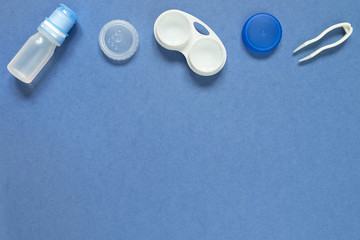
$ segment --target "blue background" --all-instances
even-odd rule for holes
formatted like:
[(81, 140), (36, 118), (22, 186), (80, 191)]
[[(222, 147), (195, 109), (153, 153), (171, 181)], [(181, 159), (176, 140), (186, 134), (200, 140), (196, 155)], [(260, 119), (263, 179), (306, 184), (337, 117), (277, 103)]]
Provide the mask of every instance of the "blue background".
[[(79, 16), (79, 22), (31, 86), (14, 79), (5, 67), (45, 17), (49, 16), (60, 2), (54, 1), (34, 1), (3, 0), (0, 10), (0, 213), (0, 239), (8, 240), (99, 239), (195, 239), (278, 239), (354, 240), (360, 237), (360, 83), (359, 75), (360, 57), (360, 2), (356, 0), (336, 1), (284, 0), (224, 1), (219, 0), (147, 1), (65, 1)], [(207, 23), (221, 38), (228, 52), (227, 63), (220, 74), (209, 78), (199, 77), (191, 72), (181, 54), (161, 49), (153, 37), (153, 23), (162, 12), (174, 8), (186, 11)], [(118, 66), (108, 62), (101, 52), (98, 43), (98, 34), (103, 25), (112, 19), (124, 19), (133, 24), (139, 33), (140, 41), (138, 52), (127, 64)], [(241, 29), (247, 18), (258, 12), (269, 12), (278, 18), (283, 28), (283, 39), (274, 53), (264, 58), (250, 54), (241, 42)], [(343, 31), (333, 32), (321, 43), (292, 57), (292, 52), (298, 45), (316, 36), (327, 27), (343, 21), (351, 22), (355, 32), (343, 46), (320, 55), (316, 60), (300, 66), (297, 61), (320, 46), (338, 40)]]

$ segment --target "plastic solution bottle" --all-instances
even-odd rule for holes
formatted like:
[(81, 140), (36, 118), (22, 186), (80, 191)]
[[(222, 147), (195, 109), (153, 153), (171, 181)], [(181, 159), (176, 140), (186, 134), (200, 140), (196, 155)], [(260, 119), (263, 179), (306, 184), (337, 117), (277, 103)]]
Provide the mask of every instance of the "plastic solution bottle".
[(68, 33), (75, 23), (78, 17), (72, 10), (63, 4), (59, 4), (61, 5), (52, 13), (50, 17), (45, 19), (38, 28), (38, 32), (29, 38), (24, 45), (10, 62), (7, 67), (10, 73), (20, 80), (26, 83), (31, 83), (32, 81), (52, 56), (55, 50), (56, 46), (60, 46), (64, 41)]

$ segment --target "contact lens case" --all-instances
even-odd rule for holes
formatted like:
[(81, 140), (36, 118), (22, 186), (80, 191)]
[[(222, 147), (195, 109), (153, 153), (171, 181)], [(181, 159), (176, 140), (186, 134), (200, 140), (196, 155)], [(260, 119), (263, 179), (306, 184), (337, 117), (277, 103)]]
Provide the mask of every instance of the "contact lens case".
[[(207, 25), (197, 18), (185, 12), (178, 10), (168, 10), (160, 15), (157, 19), (154, 25), (154, 34), (157, 41), (161, 46), (169, 50), (178, 51), (184, 55), (191, 70), (200, 75), (205, 76), (210, 76), (219, 72), (225, 64), (227, 56), (225, 47), (217, 35)], [(199, 25), (203, 27), (203, 31), (197, 30)]]

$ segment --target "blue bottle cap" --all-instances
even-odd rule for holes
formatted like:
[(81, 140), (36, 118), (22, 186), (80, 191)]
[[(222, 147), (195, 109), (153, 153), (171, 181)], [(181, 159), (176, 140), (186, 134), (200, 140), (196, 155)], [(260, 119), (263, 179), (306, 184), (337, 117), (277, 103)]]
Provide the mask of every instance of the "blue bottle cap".
[(266, 53), (270, 52), (277, 47), (281, 39), (282, 35), (282, 28), (279, 21), (273, 16), (267, 13), (261, 13), (251, 16), (244, 25), (242, 31), (242, 38), (245, 45), (248, 49), (256, 53)]
[(41, 31), (46, 33), (52, 37), (57, 43), (59, 46), (63, 43), (69, 32), (75, 23), (78, 18), (78, 17), (70, 8), (63, 4), (60, 4), (60, 7), (59, 7), (47, 18), (42, 22), (38, 28)]

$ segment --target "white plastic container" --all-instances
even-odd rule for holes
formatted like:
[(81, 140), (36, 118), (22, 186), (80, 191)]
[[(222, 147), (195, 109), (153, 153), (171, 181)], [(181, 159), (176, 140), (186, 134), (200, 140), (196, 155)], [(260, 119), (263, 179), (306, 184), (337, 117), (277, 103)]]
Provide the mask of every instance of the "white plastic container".
[[(193, 16), (185, 12), (178, 10), (168, 10), (160, 15), (157, 19), (154, 25), (154, 35), (158, 43), (163, 47), (169, 50), (178, 51), (184, 55), (191, 70), (200, 75), (205, 76), (210, 76), (219, 72), (225, 66), (227, 55), (226, 50), (223, 44), (217, 35), (205, 23)], [(206, 29), (208, 33), (206, 34), (201, 33), (196, 29), (194, 24), (199, 24)]]
[(20, 80), (26, 83), (31, 83), (44, 66), (52, 56), (56, 47), (61, 45), (67, 36), (67, 34), (74, 24), (78, 17), (73, 11), (61, 3), (60, 7), (55, 10), (51, 16), (43, 21), (38, 28), (38, 33), (37, 33), (30, 37), (24, 45), (10, 62), (7, 67), (10, 73)]

